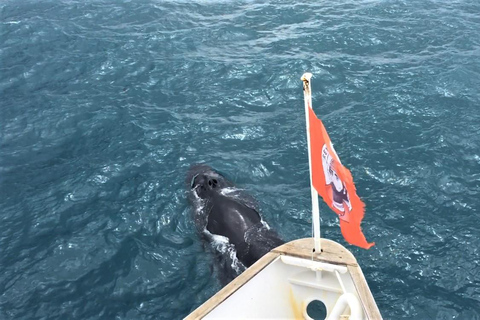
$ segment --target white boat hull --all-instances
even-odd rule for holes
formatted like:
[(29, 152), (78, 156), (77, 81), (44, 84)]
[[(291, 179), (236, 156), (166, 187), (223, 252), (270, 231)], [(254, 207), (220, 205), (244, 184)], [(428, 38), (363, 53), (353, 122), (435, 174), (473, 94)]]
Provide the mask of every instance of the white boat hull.
[(273, 250), (253, 265), (210, 299), (189, 315), (187, 319), (311, 319), (306, 309), (310, 302), (318, 300), (324, 304), (326, 309), (326, 319), (349, 319), (353, 320), (368, 319), (381, 319), (381, 315), (361, 270), (355, 258), (349, 251), (339, 244), (331, 240), (321, 239), (322, 253), (313, 253), (314, 242), (312, 238), (292, 241)]

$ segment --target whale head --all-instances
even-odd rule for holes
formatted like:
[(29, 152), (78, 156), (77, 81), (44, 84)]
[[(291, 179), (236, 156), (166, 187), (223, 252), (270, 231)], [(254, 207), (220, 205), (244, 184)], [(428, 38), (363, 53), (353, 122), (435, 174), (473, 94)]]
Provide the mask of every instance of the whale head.
[(198, 164), (190, 167), (187, 176), (186, 182), (190, 191), (194, 193), (198, 198), (203, 199), (207, 199), (216, 193), (225, 188), (234, 186), (221, 175), (209, 166), (204, 164)]

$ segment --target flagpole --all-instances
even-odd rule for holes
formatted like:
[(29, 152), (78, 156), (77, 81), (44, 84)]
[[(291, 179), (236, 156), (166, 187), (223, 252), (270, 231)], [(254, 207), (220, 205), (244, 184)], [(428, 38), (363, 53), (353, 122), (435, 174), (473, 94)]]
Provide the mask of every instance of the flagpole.
[(319, 255), (321, 252), (320, 227), (320, 218), (319, 207), (318, 194), (313, 186), (312, 173), (312, 166), (311, 153), (310, 136), (309, 113), (309, 108), (312, 108), (311, 85), (311, 81), (312, 73), (304, 73), (301, 78), (303, 82), (305, 109), (306, 124), (307, 144), (308, 148), (309, 168), (311, 189), (312, 209), (312, 216), (314, 232), (314, 246), (315, 250)]

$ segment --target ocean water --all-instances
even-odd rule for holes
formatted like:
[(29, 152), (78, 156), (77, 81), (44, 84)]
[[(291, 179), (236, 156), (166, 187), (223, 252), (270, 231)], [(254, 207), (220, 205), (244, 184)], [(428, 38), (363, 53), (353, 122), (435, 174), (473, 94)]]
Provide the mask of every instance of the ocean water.
[(262, 216), (286, 241), (311, 236), (310, 199), (301, 74), (312, 71), (313, 109), (322, 118), (343, 163), (351, 170), (359, 193), (368, 208), (362, 227), (368, 240), (377, 242), (369, 251), (347, 245), (341, 237), (337, 216), (321, 204), (322, 236), (342, 243), (357, 256), (384, 319), (480, 319), (480, 3), (475, 0), (434, 1), (422, 0), (299, 1), (153, 0), (137, 1), (89, 0), (0, 1), (0, 319), (181, 319), (222, 287), (214, 267), (215, 255), (196, 233), (183, 182), (189, 166), (202, 161), (217, 169), (258, 200)]

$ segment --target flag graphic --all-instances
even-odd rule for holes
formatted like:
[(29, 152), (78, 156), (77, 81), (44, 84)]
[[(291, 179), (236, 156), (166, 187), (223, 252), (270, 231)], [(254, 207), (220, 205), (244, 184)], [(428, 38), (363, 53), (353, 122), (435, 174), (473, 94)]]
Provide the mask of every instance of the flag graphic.
[(361, 230), (360, 224), (364, 216), (364, 210), (365, 206), (361, 199), (357, 195), (351, 172), (341, 164), (340, 160), (332, 145), (331, 141), (321, 120), (319, 120), (310, 106), (309, 111), (310, 144), (311, 148), (312, 184), (317, 192), (332, 210), (339, 215), (341, 231), (346, 241), (361, 248), (368, 249), (374, 245), (374, 243), (368, 243)]

